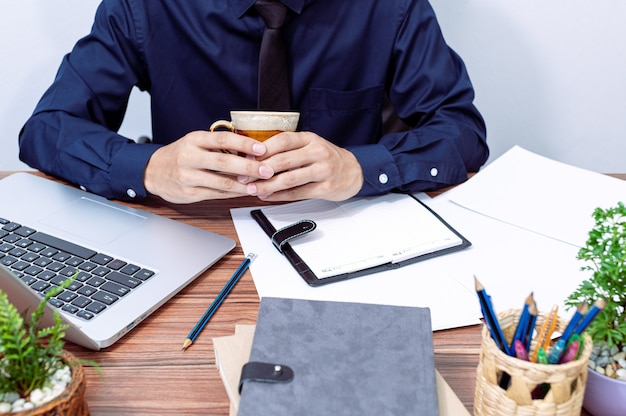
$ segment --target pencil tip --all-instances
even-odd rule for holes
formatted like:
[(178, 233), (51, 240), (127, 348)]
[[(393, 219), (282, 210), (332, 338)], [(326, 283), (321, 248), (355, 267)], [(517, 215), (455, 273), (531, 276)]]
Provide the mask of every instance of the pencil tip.
[(183, 347), (182, 345), (182, 350), (185, 351), (192, 343), (193, 342), (189, 339), (186, 339), (184, 342)]
[(534, 299), (533, 292), (531, 292), (526, 299), (525, 303), (529, 306), (534, 302)]
[(479, 281), (475, 275), (474, 274), (475, 287), (476, 291), (484, 290), (482, 285)]

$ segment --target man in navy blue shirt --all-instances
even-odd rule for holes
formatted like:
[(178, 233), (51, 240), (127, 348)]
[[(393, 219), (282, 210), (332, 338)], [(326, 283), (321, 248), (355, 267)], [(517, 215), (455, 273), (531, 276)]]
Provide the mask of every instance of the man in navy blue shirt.
[[(20, 134), (20, 158), (31, 166), (67, 180), (88, 191), (118, 199), (140, 199), (151, 193), (176, 203), (252, 195), (275, 202), (311, 198), (342, 200), (355, 196), (430, 190), (465, 181), (468, 171), (476, 171), (488, 158), (484, 121), (473, 104), (474, 92), (461, 58), (446, 45), (428, 0), (281, 0), (289, 9), (283, 29), (288, 52), (292, 108), (302, 113), (297, 133), (279, 133), (263, 143), (229, 132), (207, 132), (208, 126), (217, 119), (228, 119), (230, 110), (254, 109), (257, 105), (257, 82), (259, 50), (265, 24), (254, 7), (255, 0), (104, 0), (98, 9), (92, 31), (65, 56), (52, 86), (47, 90)], [(139, 144), (118, 134), (131, 90), (136, 87), (151, 94), (152, 142)], [(398, 131), (387, 128), (382, 115), (386, 100), (392, 104), (393, 114), (409, 128)]]

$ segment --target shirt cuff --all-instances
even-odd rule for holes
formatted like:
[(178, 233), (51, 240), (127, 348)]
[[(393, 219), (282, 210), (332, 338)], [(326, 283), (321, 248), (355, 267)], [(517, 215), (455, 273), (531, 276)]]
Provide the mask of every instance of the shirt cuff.
[(415, 156), (397, 162), (385, 146), (378, 144), (358, 146), (348, 148), (355, 156), (361, 165), (363, 171), (364, 181), (363, 186), (356, 196), (370, 196), (384, 194), (392, 191), (409, 192), (419, 192), (432, 190), (459, 183), (467, 179), (467, 173), (462, 162), (457, 162), (432, 160), (432, 155), (426, 155), (427, 160), (421, 160)]
[(396, 165), (392, 156), (385, 146), (377, 144), (372, 145), (348, 147), (347, 149), (353, 153), (362, 167), (364, 179), (363, 186), (356, 196), (367, 196), (384, 194), (401, 185), (401, 179)]
[(151, 156), (161, 146), (153, 144), (138, 144), (133, 142), (129, 142), (124, 145), (116, 154), (112, 159), (110, 173), (111, 183), (111, 187), (116, 199), (125, 200), (139, 200), (144, 198), (148, 195), (143, 183), (145, 168)]

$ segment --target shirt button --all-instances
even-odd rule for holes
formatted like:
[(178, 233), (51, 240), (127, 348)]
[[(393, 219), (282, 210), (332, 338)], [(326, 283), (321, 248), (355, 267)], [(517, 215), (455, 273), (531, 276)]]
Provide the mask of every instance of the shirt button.
[(127, 192), (127, 195), (131, 198), (135, 198), (137, 196), (136, 192), (132, 189), (127, 189), (126, 194)]
[(82, 185), (81, 184), (79, 188), (83, 191), (87, 191), (86, 187)]
[(433, 167), (430, 171), (430, 175), (433, 177), (436, 177), (438, 174), (438, 169)]
[(378, 178), (378, 179), (381, 184), (385, 184), (387, 183), (389, 178), (388, 177), (385, 173), (381, 173)]

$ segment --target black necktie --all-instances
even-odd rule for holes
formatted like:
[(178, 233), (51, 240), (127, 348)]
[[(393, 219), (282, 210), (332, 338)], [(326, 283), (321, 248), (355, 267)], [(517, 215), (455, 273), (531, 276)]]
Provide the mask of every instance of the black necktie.
[(290, 93), (286, 49), (281, 27), (286, 17), (287, 9), (281, 2), (270, 0), (257, 0), (255, 7), (263, 19), (266, 25), (263, 35), (259, 58), (258, 99), (258, 108), (265, 110), (280, 110), (284, 111), (290, 109)]

